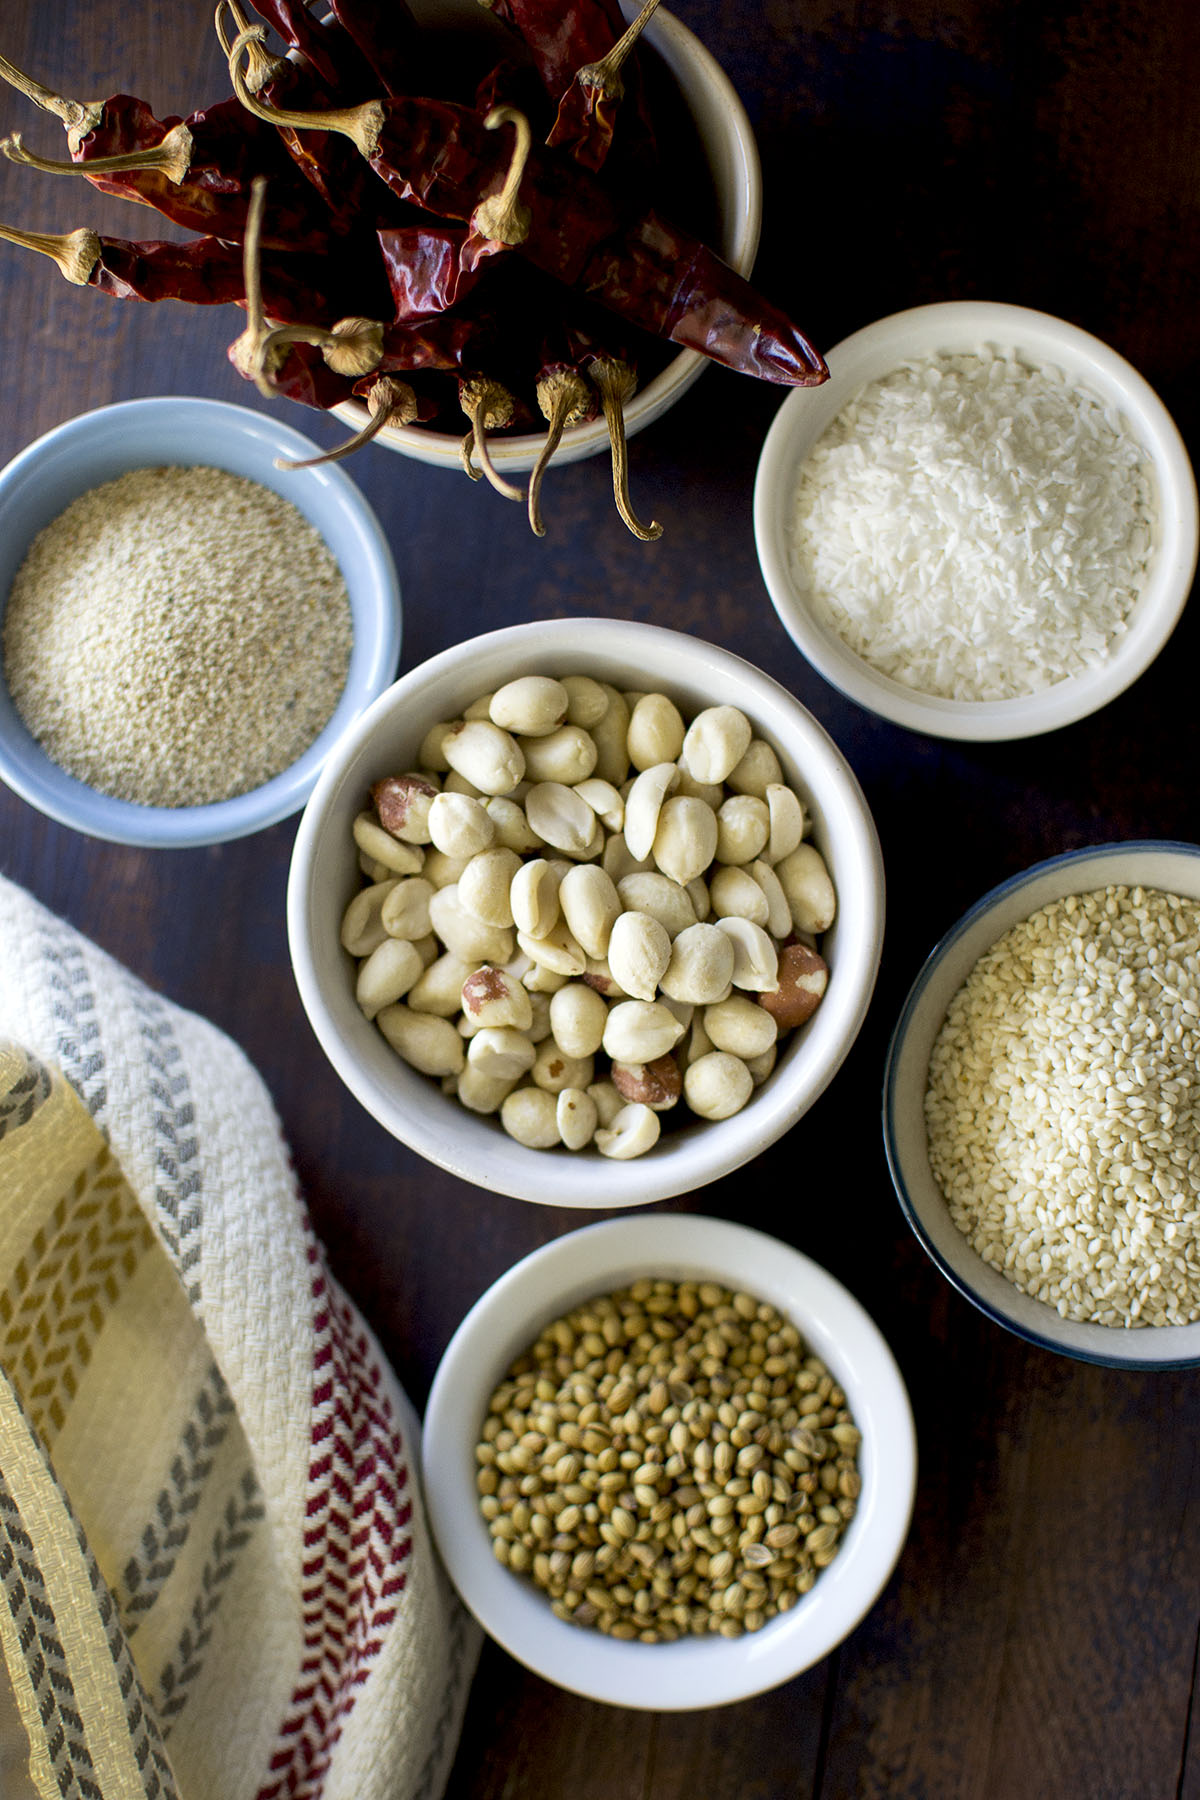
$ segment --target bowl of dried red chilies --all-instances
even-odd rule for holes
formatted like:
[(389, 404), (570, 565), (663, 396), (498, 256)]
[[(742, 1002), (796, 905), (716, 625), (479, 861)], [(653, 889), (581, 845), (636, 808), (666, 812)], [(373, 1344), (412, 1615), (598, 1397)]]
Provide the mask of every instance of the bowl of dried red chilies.
[(549, 459), (572, 460), (611, 450), (616, 505), (635, 536), (657, 537), (659, 525), (638, 519), (629, 496), (625, 439), (669, 408), (710, 361), (789, 387), (825, 380), (825, 361), (792, 320), (748, 284), (760, 227), (760, 173), (752, 131), (729, 80), (695, 37), (651, 0), (629, 20), (617, 0), (494, 0), (484, 13), (470, 0), (339, 0), (319, 23), (298, 0), (260, 0), (253, 19), (239, 0), (222, 0), (216, 17), (233, 93), (181, 120), (156, 118), (146, 103), (123, 93), (100, 103), (68, 100), (0, 58), (0, 75), (66, 128), (70, 161), (34, 154), (15, 133), (2, 143), (8, 157), (36, 168), (82, 175), (99, 189), (148, 203), (197, 236), (182, 244), (104, 239), (85, 227), (60, 239), (0, 225), (0, 236), (52, 256), (68, 279), (118, 297), (240, 304), (247, 315), (229, 358), (263, 393), (339, 413), (359, 429), (331, 458), (374, 439), (427, 462), (460, 469), (527, 508), (533, 531), (542, 534), (541, 483)]

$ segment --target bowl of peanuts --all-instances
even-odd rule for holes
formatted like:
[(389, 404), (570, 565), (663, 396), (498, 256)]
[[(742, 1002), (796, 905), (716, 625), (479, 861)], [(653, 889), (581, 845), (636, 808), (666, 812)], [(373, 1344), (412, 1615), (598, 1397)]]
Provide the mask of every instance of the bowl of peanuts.
[(528, 1255), (484, 1292), (453, 1335), (434, 1379), (423, 1427), (423, 1474), (431, 1525), (451, 1579), (484, 1629), (519, 1661), (554, 1683), (600, 1702), (661, 1712), (733, 1703), (787, 1681), (828, 1654), (865, 1616), (886, 1584), (906, 1539), (915, 1488), (915, 1433), (904, 1381), (876, 1324), (841, 1283), (785, 1242), (721, 1219), (668, 1212), (627, 1215), (571, 1231)]
[(823, 728), (780, 684), (728, 651), (663, 628), (610, 618), (527, 623), (464, 642), (408, 673), (367, 710), (328, 759), (298, 830), (288, 888), (288, 938), (300, 997), (326, 1056), (360, 1102), (394, 1136), (450, 1172), (482, 1187), (549, 1204), (612, 1208), (688, 1192), (748, 1162), (794, 1124), (826, 1088), (856, 1037), (874, 986), (882, 942), (884, 887), (878, 836), (855, 776)]

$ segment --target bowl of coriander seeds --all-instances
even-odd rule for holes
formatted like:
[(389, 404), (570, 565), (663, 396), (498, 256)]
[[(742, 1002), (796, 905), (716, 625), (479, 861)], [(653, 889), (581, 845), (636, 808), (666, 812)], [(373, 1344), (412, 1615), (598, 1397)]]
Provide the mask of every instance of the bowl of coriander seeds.
[(402, 678), (359, 719), (329, 760), (297, 831), (288, 891), (289, 945), (302, 1003), (333, 1067), (379, 1123), (423, 1156), (476, 1185), (546, 1204), (609, 1208), (688, 1192), (749, 1161), (801, 1118), (835, 1075), (863, 1020), (880, 958), (884, 893), (879, 842), (860, 786), (826, 732), (788, 692), (739, 657), (686, 635), (619, 619), (569, 619), (519, 625), (456, 645)]
[(988, 1317), (1034, 1344), (1088, 1362), (1145, 1370), (1200, 1364), (1200, 1122), (1194, 1092), (1200, 1030), (1200, 845), (1139, 840), (1070, 851), (1015, 875), (988, 893), (945, 934), (917, 976), (897, 1024), (884, 1073), (884, 1141), (896, 1191), (908, 1222), (942, 1274)]
[(459, 1326), (436, 1373), (423, 1427), (423, 1474), (432, 1528), (452, 1581), (485, 1630), (524, 1665), (570, 1691), (616, 1705), (664, 1712), (734, 1703), (784, 1682), (827, 1655), (867, 1614), (889, 1579), (907, 1534), (916, 1482), (915, 1433), (904, 1383), (879, 1329), (844, 1287), (798, 1251), (756, 1231), (708, 1216), (638, 1214), (594, 1224), (535, 1250), (488, 1289)]
[(781, 621), (811, 666), (849, 698), (886, 719), (931, 736), (972, 741), (1012, 740), (1051, 731), (1086, 717), (1118, 696), (1149, 667), (1172, 633), (1190, 593), (1199, 544), (1196, 482), (1181, 434), (1149, 382), (1111, 347), (1066, 321), (1019, 306), (970, 301), (917, 307), (870, 324), (829, 351), (829, 382), (785, 399), (764, 442), (753, 496), (755, 537), (763, 578)]
[(394, 677), (400, 652), (401, 606), (394, 561), (376, 517), (355, 485), (338, 466), (306, 466), (319, 449), (294, 429), (248, 408), (198, 398), (162, 397), (120, 403), (71, 419), (27, 447), (0, 474), (0, 780), (49, 817), (95, 837), (136, 846), (180, 848), (223, 842), (257, 831), (301, 809), (336, 738)]

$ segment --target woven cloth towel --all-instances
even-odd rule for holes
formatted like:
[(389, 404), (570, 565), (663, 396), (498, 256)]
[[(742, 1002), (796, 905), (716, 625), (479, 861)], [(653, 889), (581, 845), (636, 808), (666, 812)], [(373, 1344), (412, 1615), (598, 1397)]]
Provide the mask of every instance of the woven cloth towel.
[(0, 1793), (49, 1800), (416, 1800), (440, 1795), (455, 1745), (477, 1641), (435, 1560), (417, 1488), (417, 1421), (367, 1328), (329, 1274), (297, 1193), (277, 1119), (259, 1077), (225, 1035), (165, 1001), (12, 884), (0, 880), (0, 1587), (0, 1690)]

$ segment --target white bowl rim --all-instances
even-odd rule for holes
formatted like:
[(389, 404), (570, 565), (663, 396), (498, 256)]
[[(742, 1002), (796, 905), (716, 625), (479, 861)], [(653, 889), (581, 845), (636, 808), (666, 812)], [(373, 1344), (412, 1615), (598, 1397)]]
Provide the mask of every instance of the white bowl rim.
[[(1037, 1347), (1095, 1365), (1154, 1372), (1200, 1365), (1200, 1325), (1144, 1327), (1121, 1332), (1118, 1328), (1060, 1319), (1049, 1305), (1024, 1294), (979, 1256), (965, 1238), (949, 1239), (962, 1265), (952, 1259), (930, 1231), (898, 1133), (899, 1086), (904, 1072), (909, 1033), (918, 1010), (950, 953), (993, 912), (1048, 875), (1092, 869), (1097, 873), (1058, 887), (1059, 894), (1083, 893), (1099, 885), (1107, 864), (1128, 860), (1129, 856), (1182, 857), (1200, 863), (1200, 845), (1178, 840), (1135, 839), (1083, 846), (1042, 860), (1000, 882), (977, 900), (933, 946), (911, 986), (892, 1034), (885, 1060), (882, 1089), (882, 1124), (886, 1159), (902, 1213), (931, 1260), (955, 1289), (990, 1320)], [(1161, 886), (1145, 877), (1124, 874), (1110, 877), (1121, 885)], [(977, 957), (1008, 928), (999, 924), (986, 944), (981, 941)], [(1023, 919), (1038, 908), (1033, 904), (1017, 916)]]
[[(838, 344), (826, 355), (832, 379), (823, 389), (800, 390), (786, 396), (769, 428), (755, 477), (753, 520), (760, 566), (772, 602), (787, 632), (810, 663), (832, 685), (866, 709), (917, 732), (961, 741), (1008, 741), (1056, 730), (1090, 715), (1130, 686), (1154, 661), (1173, 631), (1188, 599), (1200, 547), (1200, 509), (1195, 478), (1180, 432), (1155, 390), (1134, 367), (1100, 338), (1053, 315), (1003, 302), (949, 301), (904, 310), (865, 326)], [(799, 599), (789, 573), (786, 545), (781, 541), (780, 510), (791, 491), (795, 466), (791, 445), (805, 404), (830, 409), (830, 418), (863, 381), (882, 371), (885, 352), (895, 357), (890, 366), (937, 348), (941, 333), (948, 351), (969, 349), (969, 340), (993, 342), (1038, 354), (1052, 364), (1058, 356), (1091, 373), (1094, 386), (1117, 404), (1137, 433), (1153, 466), (1161, 500), (1160, 521), (1163, 537), (1149, 579), (1135, 609), (1135, 622), (1114, 654), (1100, 666), (1027, 696), (1000, 701), (960, 701), (924, 694), (875, 670), (822, 625)], [(846, 368), (844, 397), (834, 401)], [(867, 363), (882, 362), (871, 374), (861, 373)]]
[[(287, 890), (288, 933), (294, 976), (311, 1026), (336, 1072), (370, 1114), (417, 1153), (463, 1180), (534, 1203), (596, 1209), (649, 1203), (684, 1193), (740, 1168), (781, 1136), (814, 1104), (838, 1072), (861, 1028), (876, 980), (882, 948), (885, 893), (882, 854), (870, 809), (848, 761), (820, 722), (781, 683), (734, 653), (688, 634), (645, 623), (605, 617), (530, 621), (477, 636), (433, 656), (388, 688), (344, 733), (314, 787), (297, 831)], [(823, 1033), (841, 1029), (839, 1052), (803, 1081), (766, 1082), (742, 1111), (683, 1142), (673, 1141), (668, 1155), (649, 1154), (624, 1165), (580, 1151), (565, 1165), (550, 1152), (528, 1151), (523, 1178), (462, 1152), (457, 1135), (438, 1130), (439, 1109), (405, 1114), (403, 1135), (395, 1128), (391, 1096), (352, 1053), (346, 1055), (336, 1021), (325, 999), (309, 942), (314, 866), (327, 808), (335, 803), (348, 767), (384, 719), (427, 684), (452, 673), (465, 654), (511, 652), (515, 669), (526, 643), (536, 648), (548, 625), (570, 630), (572, 658), (582, 669), (592, 653), (620, 656), (632, 630), (644, 645), (660, 646), (664, 661), (683, 644), (703, 655), (714, 692), (740, 687), (753, 698), (739, 702), (769, 737), (771, 709), (787, 709), (790, 734), (825, 772), (811, 784), (826, 808), (837, 805), (843, 853), (862, 876), (853, 892), (839, 895), (839, 917), (861, 930), (861, 963), (841, 984), (833, 980), (819, 1014)], [(783, 744), (784, 760), (800, 761), (802, 754)], [(716, 1157), (712, 1133), (720, 1131), (725, 1150)], [(563, 1190), (555, 1186), (555, 1171), (567, 1175)]]
[[(916, 1487), (917, 1438), (907, 1390), (892, 1352), (875, 1322), (843, 1284), (794, 1247), (755, 1229), (704, 1214), (627, 1215), (569, 1232), (527, 1255), (486, 1290), (456, 1330), (435, 1374), (423, 1424), (423, 1470), (431, 1526), (453, 1583), (484, 1629), (523, 1665), (569, 1691), (611, 1704), (644, 1710), (683, 1711), (735, 1702), (792, 1679), (834, 1649), (871, 1609), (892, 1574), (908, 1533)], [(544, 1598), (494, 1561), (483, 1520), (475, 1508), (473, 1444), (493, 1385), (543, 1325), (589, 1296), (608, 1292), (643, 1273), (677, 1279), (695, 1275), (753, 1293), (792, 1318), (844, 1387), (862, 1437), (863, 1498), (837, 1557), (791, 1612), (739, 1640), (694, 1639), (667, 1646), (622, 1642), (557, 1621)], [(479, 1385), (479, 1339), (487, 1341), (489, 1376)], [(472, 1390), (483, 1396), (477, 1417), (464, 1408), (463, 1395)], [(674, 1677), (673, 1692), (655, 1691), (664, 1671)]]
[[(145, 848), (194, 848), (238, 839), (284, 820), (304, 804), (334, 743), (357, 711), (393, 677), (400, 655), (403, 615), (393, 554), (372, 506), (344, 470), (328, 464), (319, 470), (295, 472), (315, 476), (339, 498), (355, 526), (370, 571), (372, 632), (357, 639), (364, 661), (352, 691), (349, 684), (328, 723), (302, 756), (272, 780), (234, 799), (198, 806), (167, 808), (141, 805), (101, 793), (54, 764), (29, 733), (0, 680), (0, 779), (19, 797), (54, 821), (104, 841)], [(320, 454), (320, 447), (277, 418), (234, 403), (197, 396), (158, 395), (97, 407), (54, 426), (18, 452), (0, 472), (0, 498), (49, 452), (102, 430), (127, 431), (131, 439), (145, 426), (177, 426), (183, 448), (189, 419), (204, 418), (244, 435), (261, 435), (275, 454), (297, 460)], [(7, 730), (17, 737), (19, 751), (7, 740)], [(0, 620), (7, 596), (0, 596)]]
[[(738, 160), (738, 190), (734, 204), (734, 234), (722, 256), (741, 277), (750, 277), (758, 250), (762, 215), (762, 172), (753, 129), (732, 81), (696, 34), (663, 5), (659, 7), (645, 29), (646, 40), (663, 54), (684, 52), (703, 73), (705, 82), (729, 122)], [(623, 409), (627, 439), (648, 425), (693, 385), (712, 360), (696, 350), (682, 349)], [(459, 466), (460, 435), (408, 426), (382, 428), (373, 441), (434, 466)], [(531, 468), (545, 445), (545, 432), (496, 438), (489, 446), (495, 468), (512, 472)], [(608, 429), (602, 418), (566, 433), (551, 462), (559, 466), (609, 451)], [(370, 419), (365, 404), (351, 400), (331, 410), (358, 431)], [(638, 11), (637, 0), (620, 0), (628, 17)]]

